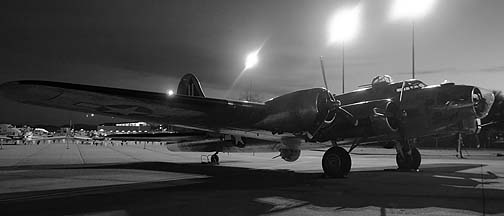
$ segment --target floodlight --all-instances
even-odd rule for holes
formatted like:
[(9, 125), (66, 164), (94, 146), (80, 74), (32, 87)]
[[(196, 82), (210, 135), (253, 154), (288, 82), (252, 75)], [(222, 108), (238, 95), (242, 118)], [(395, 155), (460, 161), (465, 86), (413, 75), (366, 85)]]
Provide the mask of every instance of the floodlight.
[(392, 7), (391, 12), (391, 18), (394, 19), (407, 18), (414, 19), (422, 17), (426, 15), (432, 8), (436, 1), (434, 0), (395, 0)]
[(245, 62), (245, 66), (244, 70), (247, 70), (255, 66), (258, 62), (258, 56), (259, 50), (257, 50), (250, 53), (246, 56)]
[(360, 5), (354, 6), (356, 7), (342, 9), (336, 13), (330, 20), (328, 29), (329, 33), (329, 43), (339, 42), (343, 43), (350, 40), (355, 37), (359, 28), (360, 22)]

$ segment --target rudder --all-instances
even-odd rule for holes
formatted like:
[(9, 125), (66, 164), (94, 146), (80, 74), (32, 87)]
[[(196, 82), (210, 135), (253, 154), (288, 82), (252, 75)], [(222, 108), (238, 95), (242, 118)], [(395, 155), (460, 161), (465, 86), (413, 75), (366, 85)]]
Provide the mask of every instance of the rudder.
[(177, 91), (178, 96), (179, 95), (184, 95), (198, 97), (205, 97), (199, 81), (194, 74), (187, 74), (182, 77), (182, 78), (179, 83)]

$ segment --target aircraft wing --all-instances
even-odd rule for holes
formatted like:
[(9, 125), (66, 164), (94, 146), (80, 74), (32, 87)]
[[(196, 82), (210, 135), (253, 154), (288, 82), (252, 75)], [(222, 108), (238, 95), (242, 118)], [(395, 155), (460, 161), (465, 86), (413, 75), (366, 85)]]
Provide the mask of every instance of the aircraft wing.
[(171, 95), (160, 93), (104, 87), (47, 81), (14, 81), (0, 85), (0, 92), (3, 96), (19, 102), (74, 111), (99, 114), (129, 119), (166, 124), (193, 129), (232, 135), (238, 137), (245, 137), (287, 143), (297, 149), (300, 141), (306, 139), (312, 142), (323, 142), (336, 138), (334, 131), (339, 131), (344, 134), (346, 130), (356, 127), (357, 120), (351, 113), (361, 113), (365, 119), (370, 115), (366, 110), (371, 110), (374, 103), (357, 104), (346, 106), (345, 109), (339, 108), (339, 102), (335, 100), (330, 92), (322, 88), (315, 88), (300, 90), (279, 96), (263, 103), (259, 103), (210, 98), (205, 97), (198, 80), (193, 74), (187, 74), (180, 81), (176, 95)]
[(15, 81), (6, 83), (0, 86), (0, 93), (6, 97), (19, 102), (74, 111), (99, 114), (130, 119), (182, 126), (189, 128), (218, 132), (225, 130), (229, 132), (237, 131), (253, 133), (266, 132), (254, 125), (264, 117), (265, 105), (260, 103), (245, 102), (181, 95), (169, 95), (160, 93), (104, 87), (47, 81)]

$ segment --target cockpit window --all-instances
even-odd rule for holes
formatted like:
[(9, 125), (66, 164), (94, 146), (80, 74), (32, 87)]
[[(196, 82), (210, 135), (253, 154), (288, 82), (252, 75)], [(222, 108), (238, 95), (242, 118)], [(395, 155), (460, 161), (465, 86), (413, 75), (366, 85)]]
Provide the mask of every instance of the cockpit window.
[(371, 83), (372, 87), (378, 86), (381, 85), (387, 85), (393, 82), (391, 76), (387, 75), (383, 75), (381, 76), (377, 76), (374, 78), (373, 79)]
[[(410, 81), (405, 81), (404, 86), (404, 91), (414, 90), (415, 89), (419, 89), (423, 88), (427, 86), (426, 84), (419, 80), (412, 80)], [(402, 88), (403, 88), (402, 83), (401, 86), (400, 84), (396, 90), (396, 92), (401, 92)]]

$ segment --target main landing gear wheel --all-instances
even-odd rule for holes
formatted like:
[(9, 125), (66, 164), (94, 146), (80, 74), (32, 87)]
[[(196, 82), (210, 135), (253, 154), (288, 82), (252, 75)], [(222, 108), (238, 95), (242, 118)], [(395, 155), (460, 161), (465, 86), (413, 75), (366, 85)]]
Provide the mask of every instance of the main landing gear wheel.
[(420, 153), (417, 148), (412, 148), (411, 150), (411, 154), (403, 150), (405, 157), (404, 159), (399, 152), (398, 154), (397, 152), (396, 159), (397, 164), (399, 170), (417, 170), (419, 167), (421, 163), (421, 157)]
[(217, 154), (218, 153), (216, 153), (212, 155), (210, 159), (211, 164), (213, 164), (218, 165), (219, 163), (219, 158)]
[(328, 177), (335, 178), (341, 178), (346, 176), (349, 174), (351, 167), (351, 158), (349, 154), (346, 150), (341, 147), (334, 146), (327, 150), (324, 154), (322, 160), (322, 167), (325, 173)]

